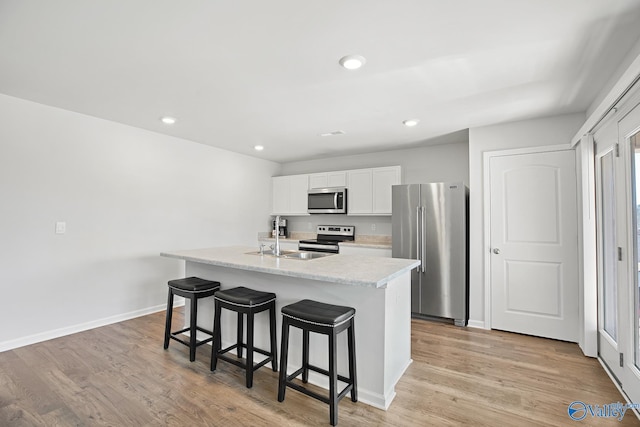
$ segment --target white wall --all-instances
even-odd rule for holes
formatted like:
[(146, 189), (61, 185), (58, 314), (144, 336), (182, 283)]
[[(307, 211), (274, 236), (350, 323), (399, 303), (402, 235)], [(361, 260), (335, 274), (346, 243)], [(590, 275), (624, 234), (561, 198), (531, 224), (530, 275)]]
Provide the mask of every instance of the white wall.
[[(608, 96), (615, 86), (632, 65), (640, 56), (640, 40), (637, 40), (636, 42), (627, 53), (622, 61), (618, 65), (616, 69), (605, 85), (601, 89), (586, 111), (586, 117), (588, 118), (595, 113), (597, 108), (604, 102), (608, 108), (610, 104), (606, 102), (607, 94)], [(620, 95), (618, 92), (616, 96)]]
[(283, 175), (288, 175), (341, 170), (398, 165), (402, 166), (403, 178), (403, 183), (418, 183), (448, 181), (458, 181), (469, 182), (468, 154), (468, 131), (465, 130), (430, 140), (430, 145), (416, 148), (335, 157), (306, 161), (283, 163), (281, 173)]
[[(432, 145), (423, 147), (321, 159), (316, 160), (286, 163), (282, 165), (281, 175), (287, 175), (386, 166), (401, 165), (403, 183), (450, 182), (469, 182), (469, 167), (468, 132), (466, 130), (431, 140)], [(288, 217), (289, 231), (315, 232), (315, 226), (319, 224), (355, 225), (357, 234), (376, 235), (391, 235), (391, 216), (367, 217), (358, 217), (339, 215), (315, 215), (308, 217)]]
[[(255, 244), (256, 232), (264, 230), (269, 218), (271, 182), (269, 178), (279, 172), (278, 164), (232, 153), (200, 144), (6, 96), (0, 94), (0, 197), (0, 267), (3, 301), (0, 313), (0, 351), (164, 308), (168, 280), (184, 276), (183, 262), (159, 257), (161, 251), (233, 244)], [(67, 221), (67, 234), (55, 235), (55, 221)]]
[(574, 134), (585, 121), (585, 114), (570, 114), (544, 118), (469, 129), (470, 204), (470, 325), (483, 327), (485, 319), (484, 259), (485, 255), (483, 207), (484, 196), (483, 191), (483, 156), (485, 152), (490, 151), (529, 147), (565, 144), (569, 145)]

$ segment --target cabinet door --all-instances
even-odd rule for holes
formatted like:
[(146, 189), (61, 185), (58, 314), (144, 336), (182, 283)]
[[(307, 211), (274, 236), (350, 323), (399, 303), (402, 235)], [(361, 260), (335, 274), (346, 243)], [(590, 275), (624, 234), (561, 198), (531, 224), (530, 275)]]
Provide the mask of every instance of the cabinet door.
[(290, 210), (289, 214), (300, 215), (308, 215), (308, 210), (307, 205), (308, 201), (309, 175), (296, 175), (290, 176)]
[(347, 187), (347, 175), (346, 171), (340, 171), (336, 172), (327, 172), (327, 187)]
[(317, 173), (309, 175), (309, 188), (312, 189), (332, 187), (347, 187), (347, 171), (333, 171), (335, 172)]
[(354, 170), (347, 173), (349, 185), (348, 190), (348, 209), (347, 211), (349, 215), (366, 214), (372, 214), (372, 173), (371, 169), (363, 169), (361, 170)]
[(329, 186), (328, 183), (328, 174), (326, 173), (315, 173), (317, 174), (313, 174), (309, 175), (309, 188), (312, 189), (325, 188)]
[(272, 214), (285, 214), (289, 213), (290, 199), (290, 181), (288, 176), (272, 177)]
[(303, 175), (281, 176), (272, 178), (272, 215), (308, 215), (307, 206), (307, 198), (309, 182), (309, 175), (305, 174)]
[(372, 213), (376, 214), (391, 215), (392, 207), (392, 185), (397, 185), (401, 183), (400, 171), (400, 167), (388, 167), (386, 168), (377, 168), (372, 170), (372, 196), (373, 200), (372, 205)]

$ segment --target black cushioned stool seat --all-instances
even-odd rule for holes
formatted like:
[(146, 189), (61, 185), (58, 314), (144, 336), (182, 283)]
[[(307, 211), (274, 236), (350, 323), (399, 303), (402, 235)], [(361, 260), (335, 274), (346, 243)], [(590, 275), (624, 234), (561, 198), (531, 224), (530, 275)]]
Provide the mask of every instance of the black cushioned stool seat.
[[(281, 343), (281, 355), (278, 396), (278, 401), (283, 402), (285, 395), (285, 391), (287, 386), (329, 404), (331, 425), (336, 425), (338, 421), (337, 413), (338, 403), (346, 394), (350, 392), (352, 401), (357, 402), (357, 390), (354, 325), (355, 309), (350, 307), (333, 305), (310, 300), (303, 300), (286, 306), (281, 309), (283, 317)], [(329, 335), (329, 371), (309, 364), (309, 332)], [(294, 326), (303, 330), (302, 367), (290, 375), (286, 374), (288, 354), (289, 326)], [(292, 381), (302, 373), (302, 382), (307, 384), (309, 370), (329, 376), (329, 397), (320, 395)], [(337, 335), (346, 329), (348, 334), (348, 361), (349, 378), (337, 374)], [(348, 384), (341, 392), (337, 392), (337, 380)]]
[[(246, 373), (246, 387), (251, 388), (253, 384), (253, 372), (271, 361), (273, 372), (277, 371), (276, 313), (275, 308), (276, 294), (254, 290), (244, 287), (237, 287), (230, 289), (218, 291), (215, 296), (214, 335), (215, 336), (211, 359), (211, 372), (216, 370), (218, 358), (245, 369)], [(269, 310), (270, 324), (270, 352), (254, 347), (254, 314)], [(236, 344), (221, 350), (221, 312), (222, 308), (238, 313)], [(246, 345), (243, 341), (243, 317), (246, 313), (247, 317), (247, 328)], [(269, 357), (254, 365), (254, 351)], [(237, 348), (237, 358), (233, 358), (225, 353)], [(243, 347), (246, 351), (246, 361), (242, 362)]]
[[(207, 280), (196, 277), (188, 277), (188, 278), (172, 280), (168, 282), (169, 291), (168, 296), (164, 343), (164, 349), (168, 349), (171, 338), (191, 348), (190, 349), (190, 361), (194, 361), (197, 347), (213, 340), (213, 332), (197, 326), (197, 303), (199, 299), (211, 296), (220, 288), (220, 282)], [(174, 295), (180, 296), (190, 299), (190, 323), (189, 327), (171, 333), (171, 327)], [(198, 330), (211, 336), (203, 341), (197, 341), (196, 336)], [(177, 336), (187, 331), (191, 334), (188, 342)]]

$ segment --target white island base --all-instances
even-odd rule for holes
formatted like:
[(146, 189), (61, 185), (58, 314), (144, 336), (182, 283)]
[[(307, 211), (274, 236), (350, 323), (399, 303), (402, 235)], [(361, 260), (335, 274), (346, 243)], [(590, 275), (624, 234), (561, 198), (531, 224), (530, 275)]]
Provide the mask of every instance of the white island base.
[[(274, 292), (277, 296), (277, 329), (279, 354), (281, 339), (281, 318), (280, 309), (284, 306), (306, 298), (326, 303), (352, 307), (356, 309), (355, 323), (358, 401), (386, 410), (395, 396), (395, 386), (411, 362), (410, 271), (410, 260), (396, 260), (407, 261), (407, 266), (399, 269), (386, 280), (368, 285), (364, 282), (357, 284), (337, 283), (333, 281), (304, 278), (304, 270), (321, 267), (324, 260), (334, 259), (325, 263), (326, 268), (335, 267), (337, 262), (343, 262), (347, 265), (357, 263), (364, 269), (370, 261), (372, 269), (381, 258), (340, 255), (310, 261), (281, 259), (256, 255), (243, 255), (249, 264), (230, 265), (229, 260), (218, 262), (185, 255), (188, 251), (161, 254), (169, 257), (186, 259), (186, 277), (193, 276), (221, 282), (221, 289), (243, 286), (262, 291)], [(326, 336), (310, 333), (310, 363), (320, 367), (328, 367), (328, 341)], [(291, 328), (289, 347), (288, 374), (301, 367), (302, 332), (296, 328)], [(255, 346), (268, 350), (269, 343), (268, 311), (255, 315)], [(237, 318), (235, 313), (222, 310), (222, 348), (235, 343)], [(207, 329), (213, 326), (213, 297), (199, 301), (198, 325)], [(338, 373), (348, 377), (346, 331), (338, 336)], [(309, 372), (309, 382), (328, 389), (328, 378), (315, 372)]]

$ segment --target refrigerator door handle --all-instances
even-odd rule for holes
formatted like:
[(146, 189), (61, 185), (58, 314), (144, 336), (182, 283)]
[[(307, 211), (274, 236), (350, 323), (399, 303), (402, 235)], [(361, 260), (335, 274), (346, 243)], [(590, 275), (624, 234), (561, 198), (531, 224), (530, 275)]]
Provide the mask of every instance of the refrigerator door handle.
[(422, 245), (421, 252), (421, 270), (424, 274), (426, 269), (425, 263), (426, 264), (426, 234), (425, 211), (425, 207), (421, 205), (420, 209), (421, 215), (421, 230), (420, 237)]
[[(417, 259), (421, 260), (421, 256), (420, 252), (421, 246), (421, 242), (420, 221), (420, 206), (417, 206), (416, 209), (416, 255)], [(420, 266), (416, 267), (416, 272), (420, 272)]]

